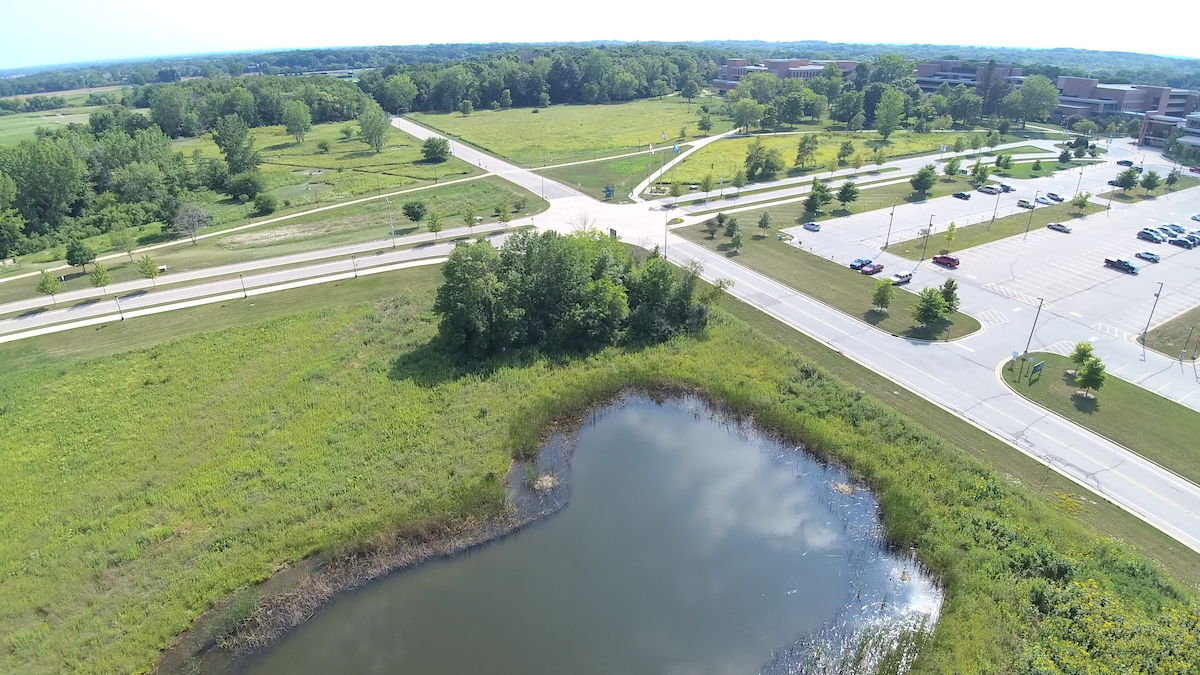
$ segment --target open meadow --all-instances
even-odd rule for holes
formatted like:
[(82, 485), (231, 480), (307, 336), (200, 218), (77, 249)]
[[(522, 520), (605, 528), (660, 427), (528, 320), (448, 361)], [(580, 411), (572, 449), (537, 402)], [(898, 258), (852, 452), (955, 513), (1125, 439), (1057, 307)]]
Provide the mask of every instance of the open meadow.
[(41, 127), (52, 129), (72, 123), (86, 125), (92, 113), (106, 108), (99, 106), (90, 107), (71, 107), (45, 111), (22, 113), (0, 116), (0, 145), (14, 145), (23, 140), (35, 138), (36, 128)]
[[(403, 216), (402, 205), (413, 199), (423, 202), (429, 210), (442, 216), (444, 229), (466, 227), (460, 215), (467, 206), (476, 210), (481, 224), (498, 222), (497, 207), (503, 202), (509, 204), (513, 220), (540, 213), (548, 207), (548, 203), (518, 186), (493, 176), (483, 176), (478, 179), (394, 196), (390, 207), (382, 198), (312, 214), (300, 213), (293, 218), (227, 234), (204, 238), (193, 244), (186, 240), (150, 253), (157, 263), (168, 267), (168, 273), (158, 278), (158, 283), (170, 283), (170, 274), (224, 265), (264, 259), (344, 245), (390, 239), (392, 222), (398, 237), (427, 231), (426, 222), (414, 223)], [(0, 303), (36, 296), (37, 276), (0, 283)], [(141, 278), (135, 259), (124, 256), (106, 262), (114, 283)], [(64, 251), (60, 248), (38, 256), (30, 256), (8, 274), (26, 272), (62, 262)], [(62, 291), (90, 288), (89, 277), (79, 267), (60, 272), (65, 277)], [(113, 251), (106, 233), (86, 240), (93, 249), (103, 253)], [(140, 234), (141, 241), (148, 244), (162, 240), (158, 225), (149, 225)]]
[[(1193, 583), (1200, 578), (1194, 555), (1172, 550), (1112, 507), (1056, 489), (1063, 482), (989, 437), (938, 410), (729, 299), (703, 334), (648, 348), (611, 347), (591, 356), (549, 359), (533, 354), (497, 361), (478, 371), (460, 371), (431, 341), (437, 321), (430, 308), (440, 272), (426, 267), (343, 282), (318, 293), (305, 289), (86, 329), (0, 346), (0, 408), (8, 433), (0, 437), (0, 566), (0, 671), (31, 673), (147, 672), (163, 649), (201, 613), (312, 553), (335, 556), (403, 532), (453, 531), (503, 509), (502, 477), (513, 455), (528, 450), (549, 423), (571, 417), (627, 387), (669, 387), (702, 392), (735, 414), (752, 416), (760, 426), (841, 464), (876, 489), (889, 542), (912, 550), (947, 586), (942, 615), (913, 672), (1009, 672), (1039, 656), (1060, 664), (1065, 650), (1100, 663), (1179, 663), (1194, 640), (1199, 611), (1189, 593), (1126, 544), (1097, 535), (1084, 524), (1094, 522), (1153, 546)], [(873, 399), (874, 394), (918, 415), (957, 440), (944, 440)], [(1145, 639), (1139, 652), (1115, 639), (1118, 626), (1134, 625)], [(787, 344), (847, 374), (853, 387), (783, 345)], [(990, 449), (1008, 477), (972, 456)]]
[[(519, 108), (498, 111), (480, 110), (466, 116), (456, 113), (409, 115), (413, 120), (527, 167), (539, 167), (646, 150), (650, 145), (672, 144), (703, 136), (696, 126), (700, 118), (702, 104), (713, 104), (712, 129), (707, 135), (722, 133), (732, 129), (732, 123), (715, 111), (721, 106), (720, 98), (708, 96), (696, 97), (691, 104), (677, 95), (667, 97), (598, 105), (557, 105), (539, 109)], [(679, 138), (680, 127), (686, 128), (686, 138)]]

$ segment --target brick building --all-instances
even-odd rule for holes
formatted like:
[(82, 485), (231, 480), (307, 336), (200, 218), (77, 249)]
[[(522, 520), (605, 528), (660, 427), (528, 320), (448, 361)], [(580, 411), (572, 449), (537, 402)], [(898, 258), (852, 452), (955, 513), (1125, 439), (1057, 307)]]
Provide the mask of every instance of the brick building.
[(857, 62), (844, 60), (812, 60), (803, 58), (783, 59), (766, 59), (760, 64), (753, 65), (743, 58), (730, 58), (720, 68), (718, 76), (711, 82), (719, 93), (723, 94), (736, 87), (742, 78), (752, 73), (759, 72), (771, 74), (780, 79), (801, 79), (808, 80), (819, 76), (826, 65), (835, 63), (845, 76), (853, 72), (857, 66)]

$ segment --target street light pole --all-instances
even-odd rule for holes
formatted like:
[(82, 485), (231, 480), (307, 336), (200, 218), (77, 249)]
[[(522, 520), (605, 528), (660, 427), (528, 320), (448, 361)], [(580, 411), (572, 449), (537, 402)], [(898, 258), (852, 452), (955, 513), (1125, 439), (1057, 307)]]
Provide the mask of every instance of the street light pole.
[(894, 216), (895, 202), (893, 202), (891, 210), (889, 217), (889, 224), (887, 234), (885, 238), (885, 243), (883, 247), (886, 250), (890, 241), (890, 232), (892, 228)]
[(385, 201), (388, 206), (392, 244), (392, 248), (395, 249), (396, 245), (395, 240), (394, 217), (391, 198), (385, 196)]
[(1081, 183), (1084, 171), (1084, 166), (1080, 166), (1080, 175), (1079, 179), (1077, 183), (1077, 187), (1075, 195), (1078, 196), (1081, 187)]
[(990, 230), (990, 226), (995, 220), (998, 213), (998, 208), (1000, 197), (1003, 192), (1002, 190), (996, 193), (996, 200), (993, 215), (988, 227), (989, 232)]
[(1159, 290), (1154, 295), (1155, 299), (1149, 316), (1148, 317), (1146, 325), (1143, 331), (1142, 338), (1143, 347), (1145, 347), (1145, 341), (1151, 321), (1161, 294), (1161, 291), (1163, 287), (1163, 282), (1159, 282)]
[(720, 184), (719, 195), (719, 199), (723, 199), (723, 188), (724, 174), (726, 163), (726, 161), (724, 157), (718, 154), (718, 158), (722, 159), (722, 168)]
[(357, 279), (358, 277), (357, 273), (356, 260), (355, 256), (352, 255), (351, 258), (353, 271), (354, 273), (354, 278)]
[(1027, 227), (1024, 235), (1023, 236), (1023, 241), (1025, 241), (1027, 237), (1029, 230), (1031, 226), (1033, 213), (1037, 207), (1037, 198), (1039, 194), (1040, 196), (1040, 191), (1035, 191), (1035, 198), (1032, 203), (1032, 207), (1030, 210), (1029, 218), (1027, 223)]
[(925, 260), (926, 254), (928, 241), (932, 231), (932, 221), (935, 216), (931, 214), (929, 224), (926, 229), (925, 240), (924, 240), (922, 256), (921, 261)]
[(243, 292), (243, 297), (245, 300), (248, 296), (247, 290), (245, 285), (243, 276), (239, 273), (239, 279)]
[(114, 300), (116, 304), (121, 321), (124, 321), (123, 311), (120, 305), (119, 298), (114, 294)]
[(1044, 302), (1043, 298), (1039, 298), (1039, 304), (1031, 330), (1024, 353), (1024, 358), (1021, 365), (1021, 371), (1019, 372), (1017, 380), (1019, 381), (1023, 373), (1024, 362), (1028, 360), (1028, 356), (1029, 348), (1031, 344), (1032, 338), (1036, 329), (1036, 325)]

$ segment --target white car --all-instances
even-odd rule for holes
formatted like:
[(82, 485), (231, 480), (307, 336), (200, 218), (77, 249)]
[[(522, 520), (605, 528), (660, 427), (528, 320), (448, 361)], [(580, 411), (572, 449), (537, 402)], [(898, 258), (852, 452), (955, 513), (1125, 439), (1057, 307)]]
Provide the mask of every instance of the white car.
[(1048, 198), (1044, 196), (1038, 196), (1035, 200), (1037, 203), (1045, 205), (1051, 205), (1055, 203)]
[(901, 285), (909, 283), (912, 279), (912, 273), (904, 272), (893, 274), (890, 279), (893, 285)]
[(1192, 221), (1200, 221), (1200, 213), (1191, 216)]
[(1073, 231), (1069, 225), (1063, 223), (1059, 223), (1049, 223), (1047, 226), (1048, 229), (1053, 230), (1064, 233), (1070, 233)]
[(1056, 193), (1050, 192), (1046, 196), (1050, 199), (1056, 202), (1061, 202), (1065, 199)]
[(815, 222), (808, 222), (803, 225), (804, 230), (815, 232), (819, 232), (821, 228), (819, 224)]

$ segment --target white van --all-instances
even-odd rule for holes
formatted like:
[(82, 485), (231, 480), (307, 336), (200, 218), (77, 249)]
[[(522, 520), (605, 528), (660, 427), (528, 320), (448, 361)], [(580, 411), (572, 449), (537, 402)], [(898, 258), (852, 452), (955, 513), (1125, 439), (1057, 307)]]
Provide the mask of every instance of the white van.
[(1001, 192), (1001, 188), (995, 185), (984, 185), (980, 187), (979, 186), (978, 191), (991, 195), (997, 194)]

